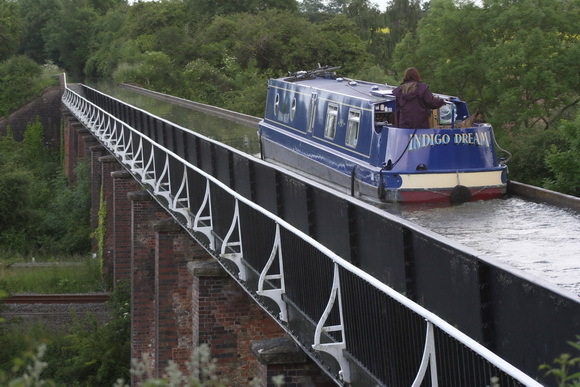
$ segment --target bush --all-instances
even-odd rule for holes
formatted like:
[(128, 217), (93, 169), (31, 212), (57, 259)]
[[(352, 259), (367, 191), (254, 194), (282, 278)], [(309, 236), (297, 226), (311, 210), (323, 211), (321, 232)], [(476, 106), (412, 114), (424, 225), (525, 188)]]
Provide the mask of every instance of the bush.
[(559, 147), (553, 144), (547, 149), (545, 160), (548, 168), (552, 176), (544, 179), (544, 186), (549, 189), (576, 196), (580, 196), (580, 112), (574, 121), (564, 121), (556, 128), (563, 139), (564, 144)]
[(78, 164), (75, 171), (78, 180), (73, 184), (69, 184), (62, 171), (58, 153), (51, 153), (44, 144), (44, 129), (41, 123), (37, 121), (28, 125), (22, 142), (17, 142), (10, 136), (0, 137), (0, 250), (28, 254), (66, 254), (85, 253), (90, 250), (90, 225), (89, 166), (85, 161)]
[[(0, 327), (0, 385), (7, 385), (10, 380), (16, 386), (25, 385), (63, 385), (112, 386), (119, 378), (128, 379), (130, 364), (130, 335), (129, 294), (127, 286), (120, 286), (109, 301), (113, 314), (112, 320), (107, 325), (99, 325), (92, 319), (79, 319), (70, 334), (48, 330), (42, 325), (35, 325), (29, 332), (7, 332)], [(34, 384), (24, 384), (30, 380)]]
[(529, 128), (525, 132), (519, 131), (509, 132), (505, 133), (497, 132), (498, 141), (501, 146), (512, 153), (512, 157), (507, 164), (509, 168), (509, 178), (512, 180), (536, 186), (541, 186), (546, 176), (551, 175), (545, 159), (545, 150), (553, 145), (559, 149), (564, 144), (564, 140), (559, 132), (553, 130), (549, 130)]
[(51, 64), (43, 67), (37, 64), (31, 59), (25, 56), (14, 56), (0, 63), (0, 117), (5, 116), (14, 111), (38, 94), (48, 86), (58, 84), (58, 79), (53, 75), (56, 71)]

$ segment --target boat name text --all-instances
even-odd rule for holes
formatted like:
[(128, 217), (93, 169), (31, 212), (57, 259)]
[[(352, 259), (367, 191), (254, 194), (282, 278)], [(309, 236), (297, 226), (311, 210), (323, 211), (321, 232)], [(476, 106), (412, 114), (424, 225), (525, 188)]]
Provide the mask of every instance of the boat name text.
[(423, 134), (412, 134), (409, 141), (408, 150), (411, 151), (420, 149), (431, 146), (435, 146), (446, 145), (452, 143), (458, 145), (472, 145), (484, 147), (491, 147), (491, 140), (489, 132), (476, 132), (474, 133), (461, 133), (449, 134), (445, 133), (443, 134), (439, 133)]

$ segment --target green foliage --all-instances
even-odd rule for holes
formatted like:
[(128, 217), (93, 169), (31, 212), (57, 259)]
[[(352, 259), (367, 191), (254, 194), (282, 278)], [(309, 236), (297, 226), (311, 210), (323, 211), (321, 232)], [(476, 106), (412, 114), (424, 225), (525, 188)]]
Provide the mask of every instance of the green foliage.
[[(113, 72), (122, 60), (128, 63), (134, 62), (133, 58), (139, 54), (138, 49), (120, 36), (119, 32), (126, 21), (126, 10), (111, 10), (104, 16), (96, 21), (94, 34), (91, 40), (91, 49), (92, 53), (85, 64), (84, 72), (86, 76), (95, 78), (110, 77)], [(125, 43), (127, 47), (124, 47)]]
[(115, 73), (115, 79), (121, 81), (131, 83), (137, 83), (145, 87), (166, 93), (175, 88), (179, 83), (171, 60), (165, 53), (154, 51), (149, 51), (142, 55), (142, 60), (140, 63), (122, 68), (121, 70)]
[[(128, 379), (130, 363), (130, 312), (128, 285), (120, 285), (109, 301), (113, 318), (106, 324), (97, 324), (93, 319), (77, 317), (77, 321), (70, 333), (59, 331), (49, 330), (42, 325), (35, 325), (25, 331), (9, 331), (0, 324), (0, 339), (3, 344), (0, 348), (0, 384), (19, 383), (32, 377), (35, 384), (14, 384), (18, 386), (31, 385), (37, 386), (48, 385), (76, 385), (101, 386), (114, 385), (118, 378)], [(34, 348), (38, 348), (40, 352), (34, 353)]]
[(544, 186), (549, 189), (580, 197), (580, 112), (574, 121), (562, 121), (557, 129), (564, 142), (563, 146), (550, 145), (546, 153), (546, 164), (552, 176), (545, 179)]
[(49, 53), (49, 58), (61, 66), (67, 69), (67, 72), (73, 77), (81, 77), (87, 60), (90, 54), (89, 50), (93, 27), (97, 18), (97, 14), (91, 7), (76, 0), (61, 0), (62, 7), (53, 19), (50, 19), (44, 29), (43, 34), (45, 41), (44, 50)]
[[(27, 370), (28, 366), (32, 367), (35, 363), (35, 357), (38, 353), (39, 347), (45, 346), (47, 341), (54, 337), (54, 331), (50, 331), (42, 324), (32, 324), (24, 331), (20, 329), (8, 329), (5, 324), (0, 323), (0, 339), (2, 343), (0, 347), (0, 385), (8, 385), (9, 381), (16, 378), (24, 373), (28, 374), (31, 370)], [(46, 353), (43, 349), (42, 354)]]
[(117, 294), (112, 301), (113, 319), (105, 325), (101, 325), (94, 322), (79, 321), (73, 333), (56, 338), (49, 344), (45, 359), (49, 365), (45, 372), (44, 376), (60, 383), (69, 383), (73, 381), (78, 385), (100, 386), (113, 385), (118, 378), (128, 378), (130, 359), (130, 321), (128, 295), (125, 291), (124, 295)]
[(90, 248), (89, 230), (90, 200), (88, 187), (89, 181), (88, 164), (80, 163), (76, 168), (77, 180), (75, 184), (69, 185), (60, 167), (59, 153), (52, 153), (44, 146), (43, 127), (38, 120), (28, 125), (22, 142), (17, 142), (10, 136), (0, 137), (0, 246), (3, 251), (10, 251), (24, 253), (56, 253), (67, 254), (85, 252)]
[(412, 65), (418, 68), (429, 81), (433, 89), (460, 96), (480, 109), (497, 128), (508, 126), (516, 129), (533, 127), (548, 128), (569, 111), (578, 102), (579, 74), (566, 65), (580, 60), (580, 49), (577, 32), (580, 27), (578, 1), (564, 2), (557, 0), (524, 0), (515, 2), (499, 0), (489, 0), (482, 9), (469, 3), (456, 3), (451, 0), (437, 0), (432, 2), (430, 11), (420, 22), (416, 34), (408, 35), (395, 50), (395, 68), (400, 72)]
[(27, 56), (37, 63), (45, 63), (49, 58), (44, 49), (45, 41), (45, 37), (43, 33), (45, 27), (50, 20), (57, 15), (60, 10), (59, 4), (59, 0), (18, 0), (22, 29), (22, 34), (19, 51), (23, 55)]
[(0, 168), (0, 243), (6, 237), (12, 240), (16, 231), (26, 227), (33, 217), (30, 207), (32, 199), (30, 193), (33, 189), (34, 185), (34, 178), (29, 172), (21, 170), (8, 170), (8, 168)]
[(0, 46), (0, 62), (1, 62), (15, 54), (18, 46), (21, 32), (20, 25), (20, 20), (17, 16), (18, 12), (18, 4), (12, 1), (4, 0), (0, 0), (0, 42), (3, 42)]
[(556, 379), (558, 387), (580, 387), (580, 336), (577, 336), (577, 342), (569, 341), (567, 343), (577, 351), (577, 357), (569, 353), (564, 353), (554, 360), (554, 366), (547, 364), (543, 364), (540, 366), (540, 370), (548, 370), (545, 374), (546, 377), (551, 376)]
[(46, 159), (49, 158), (49, 154), (48, 150), (45, 146), (44, 135), (44, 128), (38, 116), (36, 118), (36, 122), (28, 122), (24, 135), (24, 139), (22, 144), (25, 154), (23, 155), (30, 164), (34, 166), (34, 169), (38, 169), (42, 165), (46, 164)]
[(235, 74), (233, 81), (234, 87), (230, 92), (226, 93), (226, 97), (222, 107), (231, 110), (236, 111), (255, 116), (262, 116), (264, 112), (267, 84), (267, 76), (260, 73), (255, 67), (250, 64), (245, 71), (241, 71)]
[(10, 386), (18, 387), (39, 386), (37, 387), (46, 386), (54, 386), (55, 384), (50, 381), (41, 380), (41, 375), (48, 365), (48, 363), (42, 361), (46, 350), (46, 344), (41, 344), (37, 349), (36, 353), (31, 355), (26, 353), (26, 357), (30, 359), (31, 364), (27, 364), (25, 370), (21, 376), (10, 381)]
[(84, 160), (75, 167), (76, 181), (70, 185), (60, 168), (50, 180), (50, 191), (52, 195), (50, 199), (45, 201), (46, 211), (39, 225), (38, 247), (41, 252), (47, 253), (75, 254), (89, 252), (91, 247), (90, 236), (90, 173), (90, 165)]
[(0, 117), (11, 113), (50, 86), (57, 85), (58, 79), (54, 76), (55, 72), (54, 66), (49, 63), (44, 66), (40, 66), (30, 59), (24, 56), (13, 56), (8, 59), (0, 63)]
[(497, 138), (502, 147), (510, 151), (513, 154), (508, 163), (509, 171), (509, 179), (537, 186), (542, 186), (544, 177), (550, 174), (544, 155), (546, 149), (555, 144), (559, 149), (564, 142), (559, 134), (552, 131), (548, 131), (536, 128), (532, 128), (527, 131), (525, 135), (521, 135), (518, 131), (505, 131), (497, 134)]
[(139, 1), (129, 8), (127, 17), (122, 29), (122, 33), (129, 39), (136, 39), (141, 36), (146, 35), (155, 36), (156, 32), (168, 27), (176, 25), (184, 25), (187, 21), (187, 16), (185, 7), (183, 2), (179, 1), (147, 2), (143, 2)]
[(204, 60), (196, 60), (186, 65), (182, 75), (184, 90), (183, 91), (188, 99), (215, 105), (222, 105), (225, 101), (225, 93), (232, 90), (233, 86), (233, 80), (229, 77), (227, 73), (221, 71)]
[(0, 116), (4, 116), (13, 111), (39, 92), (36, 86), (36, 81), (42, 73), (42, 68), (28, 58), (23, 56), (14, 56), (0, 63)]
[[(580, 50), (577, 33), (580, 28), (580, 9), (577, 1), (565, 2), (557, 0), (523, 0), (507, 6), (503, 1), (490, 1), (487, 11), (492, 21), (489, 25), (489, 35), (493, 43), (488, 45), (485, 50), (489, 67), (487, 73), (489, 85), (488, 98), (499, 101), (501, 107), (495, 114), (499, 122), (513, 122), (526, 128), (537, 125), (543, 128), (548, 128), (578, 101), (579, 78), (578, 72), (562, 65), (580, 61)], [(525, 25), (525, 30), (518, 26)]]
[(247, 0), (243, 1), (227, 0), (186, 0), (185, 2), (191, 13), (191, 16), (197, 20), (210, 18), (217, 15), (229, 15), (243, 13), (248, 13), (255, 14), (263, 11), (275, 9), (284, 10), (294, 12), (298, 11), (298, 4), (296, 0)]
[[(70, 257), (71, 264), (62, 265), (57, 262), (44, 262), (42, 266), (11, 266), (5, 269), (0, 272), (0, 288), (12, 294), (19, 293), (30, 293), (53, 294), (99, 292), (103, 290), (104, 286), (102, 282), (101, 267), (99, 261), (91, 258), (78, 260), (78, 258)], [(5, 263), (4, 257), (0, 262), (0, 264)], [(6, 264), (10, 263), (9, 259)]]

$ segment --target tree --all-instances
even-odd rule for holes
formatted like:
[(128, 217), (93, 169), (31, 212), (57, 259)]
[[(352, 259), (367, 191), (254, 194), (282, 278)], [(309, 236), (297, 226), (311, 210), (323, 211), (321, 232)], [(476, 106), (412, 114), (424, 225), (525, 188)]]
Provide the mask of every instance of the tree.
[(44, 63), (48, 57), (47, 56), (44, 49), (45, 41), (45, 37), (42, 32), (46, 26), (53, 18), (58, 17), (60, 10), (58, 0), (18, 0), (20, 14), (22, 21), (22, 37), (20, 43), (19, 53), (28, 57), (39, 63)]
[(0, 116), (6, 115), (15, 110), (33, 96), (37, 91), (35, 87), (35, 82), (41, 73), (41, 67), (37, 65), (34, 61), (24, 56), (13, 56), (9, 59), (0, 63)]
[(128, 2), (125, 0), (90, 0), (90, 5), (100, 16), (104, 16), (109, 11), (119, 7), (126, 4)]
[(185, 2), (189, 10), (190, 14), (195, 20), (199, 21), (219, 15), (221, 16), (230, 15), (241, 13), (247, 13), (256, 14), (262, 11), (274, 9), (285, 10), (293, 12), (298, 11), (298, 4), (296, 0), (207, 0), (186, 0)]
[(557, 129), (561, 134), (566, 144), (559, 149), (556, 145), (550, 146), (546, 153), (546, 163), (553, 177), (546, 178), (544, 182), (544, 186), (549, 189), (580, 197), (580, 113), (577, 113), (575, 121), (563, 121), (558, 125)]
[(385, 13), (386, 17), (386, 25), (388, 29), (388, 33), (384, 41), (386, 52), (386, 59), (390, 60), (395, 47), (408, 33), (412, 33), (417, 29), (418, 23), (423, 14), (420, 7), (420, 1), (416, 0), (393, 0), (389, 5)]
[(420, 22), (416, 33), (407, 35), (395, 50), (395, 68), (401, 72), (407, 67), (416, 66), (429, 80), (434, 90), (457, 95), (479, 108), (496, 127), (528, 128), (537, 124), (546, 129), (554, 122), (566, 116), (572, 107), (578, 104), (579, 75), (572, 64), (580, 62), (580, 49), (577, 33), (580, 28), (579, 1), (545, 0), (490, 0), (481, 8), (469, 3), (455, 3), (451, 0), (434, 0), (431, 4), (431, 10)]
[(72, 77), (82, 77), (84, 73), (85, 64), (89, 56), (90, 39), (91, 39), (93, 28), (98, 18), (96, 12), (88, 5), (86, 0), (80, 2), (75, 0), (61, 0), (61, 7), (54, 18), (50, 19), (43, 30), (43, 35), (45, 39), (44, 49), (50, 59), (67, 70)]
[[(418, 68), (433, 90), (458, 96), (469, 103), (472, 113), (478, 108), (495, 127), (497, 136), (513, 154), (510, 164), (510, 178), (539, 186), (547, 178), (553, 179), (550, 170), (556, 168), (556, 154), (566, 149), (562, 132), (553, 130), (547, 131), (564, 118), (574, 119), (580, 99), (578, 91), (580, 87), (577, 65), (580, 61), (580, 47), (578, 33), (580, 29), (579, 0), (485, 0), (482, 8), (470, 3), (457, 3), (452, 0), (432, 0), (429, 12), (420, 20), (416, 33), (410, 33), (396, 46), (394, 67), (401, 73), (407, 67), (413, 66)], [(543, 154), (548, 147), (554, 150), (553, 156), (544, 159)]]
[(127, 10), (121, 7), (117, 9), (110, 11), (96, 22), (93, 36), (91, 38), (90, 49), (91, 53), (86, 62), (84, 72), (89, 77), (106, 79), (111, 77), (120, 62), (126, 62), (133, 63), (135, 56), (141, 54), (136, 46), (130, 44), (126, 45), (128, 39), (120, 33), (126, 20)]
[(175, 94), (179, 87), (179, 73), (174, 67), (169, 56), (161, 52), (155, 51), (149, 51), (143, 54), (140, 61), (132, 65), (120, 66), (114, 74), (116, 82), (135, 83), (142, 85), (143, 87), (162, 92)]
[(580, 77), (576, 67), (580, 60), (580, 48), (578, 32), (580, 28), (580, 1), (544, 0), (520, 0), (515, 2), (500, 0), (491, 0), (484, 3), (484, 12), (489, 21), (490, 44), (485, 50), (484, 55), (488, 69), (487, 74), (489, 86), (486, 96), (488, 100), (502, 107), (495, 112), (497, 121), (527, 128), (538, 125), (546, 130), (563, 117), (569, 116), (570, 110), (580, 102)]
[(0, 43), (0, 62), (1, 62), (7, 59), (15, 53), (19, 43), (20, 37), (20, 18), (18, 12), (18, 4), (12, 1), (6, 0), (0, 0)]
[(177, 26), (183, 26), (187, 25), (188, 19), (185, 3), (178, 1), (146, 2), (139, 1), (130, 7), (121, 31), (122, 35), (129, 39), (137, 39), (141, 36), (155, 36), (156, 32), (168, 27)]
[(409, 67), (416, 67), (431, 86), (432, 90), (459, 96), (470, 104), (472, 108), (478, 107), (482, 109), (483, 92), (486, 87), (486, 69), (482, 51), (486, 44), (485, 24), (481, 9), (469, 3), (458, 6), (451, 0), (434, 0), (431, 4), (431, 9), (420, 22), (416, 32), (407, 34), (400, 44), (396, 46), (394, 57), (394, 66), (401, 78), (405, 69)]

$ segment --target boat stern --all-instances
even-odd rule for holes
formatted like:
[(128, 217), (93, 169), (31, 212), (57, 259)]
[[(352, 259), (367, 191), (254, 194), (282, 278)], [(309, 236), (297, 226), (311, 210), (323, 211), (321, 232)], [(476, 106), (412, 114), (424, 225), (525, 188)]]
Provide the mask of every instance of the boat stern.
[(468, 201), (498, 198), (506, 194), (507, 188), (507, 166), (497, 161), (493, 131), (490, 125), (482, 125), (477, 127), (457, 129), (424, 129), (416, 130), (389, 128), (389, 143), (386, 148), (384, 166), (378, 173), (378, 193), (381, 200), (404, 202), (444, 202), (459, 203)]

